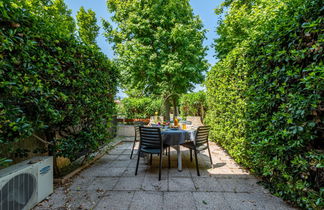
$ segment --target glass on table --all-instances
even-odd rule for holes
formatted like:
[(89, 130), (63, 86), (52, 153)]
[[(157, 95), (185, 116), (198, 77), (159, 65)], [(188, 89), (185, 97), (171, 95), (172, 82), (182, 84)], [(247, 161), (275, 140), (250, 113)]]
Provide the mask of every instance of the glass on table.
[(187, 129), (187, 126), (184, 122), (182, 125), (182, 129), (185, 130)]

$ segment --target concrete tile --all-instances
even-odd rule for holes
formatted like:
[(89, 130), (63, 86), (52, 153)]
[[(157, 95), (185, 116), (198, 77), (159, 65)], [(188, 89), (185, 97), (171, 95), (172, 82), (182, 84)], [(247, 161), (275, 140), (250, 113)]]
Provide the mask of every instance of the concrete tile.
[(115, 160), (121, 155), (117, 154), (108, 154), (106, 155), (105, 155), (98, 160), (97, 162), (100, 161), (104, 161), (108, 162), (114, 160)]
[[(245, 175), (249, 175), (249, 172), (248, 171), (244, 169), (237, 168), (233, 169), (235, 168), (230, 169), (234, 172), (232, 173), (236, 175), (242, 175), (240, 174)], [(253, 177), (252, 174), (251, 177)]]
[(121, 149), (131, 149), (131, 148), (133, 144), (131, 143), (130, 143), (126, 142), (128, 143), (123, 143), (116, 146), (114, 149), (118, 149), (116, 150)]
[(212, 177), (194, 177), (193, 180), (195, 186), (197, 190), (197, 191), (208, 192), (223, 192), (224, 190), (224, 189), (218, 180)]
[(105, 194), (105, 195), (98, 203), (95, 207), (94, 209), (100, 210), (104, 209), (117, 210), (125, 210), (129, 209), (132, 199), (134, 195), (134, 192), (122, 191), (110, 191)]
[(62, 189), (56, 189), (52, 195), (45, 199), (43, 201), (33, 208), (33, 210), (38, 210), (53, 209), (57, 209), (64, 208), (65, 202), (64, 202), (66, 198), (65, 191)]
[[(148, 161), (143, 158), (140, 158), (139, 164), (139, 168), (142, 167), (148, 167), (148, 166), (150, 167), (152, 166), (149, 166)], [(135, 159), (134, 157), (130, 162), (129, 166), (128, 167), (132, 168), (136, 168), (137, 160), (137, 155)]]
[(141, 190), (142, 185), (144, 180), (144, 175), (142, 176), (138, 175), (134, 177), (120, 177), (119, 181), (118, 181), (113, 190)]
[(163, 209), (168, 210), (195, 210), (196, 208), (195, 202), (193, 197), (192, 192), (164, 192), (163, 203)]
[(196, 189), (193, 182), (191, 178), (186, 178), (184, 177), (180, 178), (176, 178), (170, 177), (169, 180), (169, 191), (195, 191)]
[[(146, 176), (154, 177), (158, 177), (159, 175), (159, 168), (147, 167), (145, 171)], [(161, 179), (167, 179), (168, 177), (168, 173), (169, 169), (162, 168), (161, 173)]]
[(256, 192), (263, 193), (267, 192), (261, 185), (257, 184), (257, 180), (255, 179), (236, 179), (232, 178), (234, 179), (217, 179), (217, 180), (226, 192), (235, 192), (233, 193), (240, 192), (244, 192), (251, 193)]
[(138, 191), (136, 192), (135, 193), (133, 199), (131, 203), (130, 209), (133, 210), (140, 210), (138, 209), (145, 210), (160, 210), (162, 209), (163, 201), (163, 194), (160, 192), (146, 192)]
[(114, 168), (107, 166), (103, 167), (101, 167), (95, 170), (87, 170), (83, 173), (82, 174), (83, 176), (94, 177), (111, 176), (115, 177), (116, 176), (121, 176), (124, 172), (126, 169), (126, 167)]
[[(159, 161), (160, 161), (158, 156), (154, 157), (153, 155), (152, 163), (151, 167), (154, 167), (158, 168), (159, 166)], [(167, 157), (164, 157), (162, 160), (162, 168), (169, 168), (168, 160)], [(178, 165), (177, 160), (171, 160), (170, 163), (170, 167), (173, 168), (177, 168)]]
[(109, 165), (106, 166), (109, 166), (111, 168), (123, 168), (128, 167), (128, 166), (131, 162), (131, 160), (116, 160), (112, 161)]
[[(130, 160), (130, 155), (126, 154), (127, 155), (124, 154), (119, 155), (116, 159), (117, 160)], [(134, 158), (134, 155), (133, 156)]]
[(229, 203), (225, 200), (224, 194), (219, 192), (218, 193), (214, 192), (193, 192), (193, 196), (195, 200), (196, 205), (198, 210), (211, 210), (218, 209), (227, 210), (231, 210)]
[(107, 176), (118, 177), (122, 175), (126, 169), (127, 168), (108, 168), (104, 170), (103, 170), (96, 174), (96, 176)]
[(168, 170), (169, 172), (169, 177), (191, 177), (191, 176), (190, 172), (188, 168), (183, 168), (183, 169), (180, 173), (180, 170), (179, 172), (177, 168), (172, 168)]
[(278, 198), (274, 196), (266, 194), (258, 193), (224, 193), (225, 198), (228, 202), (230, 205), (232, 209), (243, 210), (249, 209), (258, 210), (276, 210), (280, 209), (281, 210), (292, 209), (294, 208), (288, 206), (285, 202)]
[[(131, 168), (129, 166), (128, 169), (127, 167), (122, 175), (124, 177), (134, 177), (135, 175), (135, 168)], [(146, 172), (146, 167), (139, 167), (138, 170), (138, 175), (136, 176), (144, 176)]]
[(70, 190), (78, 191), (82, 190), (86, 190), (91, 184), (93, 180), (96, 177), (91, 177), (80, 175), (78, 176), (77, 176), (71, 180), (71, 185), (69, 187)]
[(158, 177), (159, 176), (150, 176), (146, 175), (143, 182), (141, 189), (145, 191), (168, 191), (168, 182), (167, 177), (161, 177), (161, 179), (159, 182)]
[(93, 209), (93, 208), (96, 204), (102, 197), (104, 193), (104, 191), (71, 191), (67, 196), (65, 205), (66, 209)]
[[(129, 155), (130, 157), (131, 152), (131, 148), (129, 149), (127, 149), (122, 152), (123, 155)], [(134, 154), (137, 154), (137, 147), (136, 146), (133, 153), (133, 157), (134, 159)]]
[(124, 149), (112, 149), (114, 150), (111, 150), (107, 153), (111, 155), (112, 154), (116, 154), (114, 155), (119, 154), (124, 154), (122, 153), (126, 150)]
[(213, 175), (233, 175), (234, 173), (235, 172), (231, 169), (226, 167), (223, 167), (221, 168), (207, 169), (208, 172)]
[(104, 191), (108, 190), (112, 190), (118, 181), (120, 179), (116, 177), (96, 177), (93, 181), (89, 186), (87, 189), (87, 190)]
[(197, 175), (197, 171), (195, 167), (191, 168), (188, 169), (190, 173), (193, 178), (196, 177), (210, 177), (211, 175), (208, 171), (208, 169), (201, 169), (201, 168), (199, 169), (200, 175), (200, 176)]

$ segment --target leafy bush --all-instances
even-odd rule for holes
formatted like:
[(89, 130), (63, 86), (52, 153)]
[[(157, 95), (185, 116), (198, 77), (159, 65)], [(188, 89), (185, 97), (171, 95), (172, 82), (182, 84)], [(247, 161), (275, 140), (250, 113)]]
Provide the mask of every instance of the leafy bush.
[(119, 112), (125, 115), (125, 117), (130, 119), (141, 118), (149, 118), (150, 116), (154, 116), (156, 111), (160, 114), (163, 107), (163, 103), (161, 99), (155, 99), (147, 97), (134, 98), (131, 97), (122, 99), (121, 104), (119, 108)]
[(212, 138), (221, 144), (239, 162), (258, 175), (262, 176), (267, 187), (276, 195), (293, 202), (302, 208), (311, 209), (323, 208), (323, 171), (324, 163), (323, 140), (324, 136), (323, 125), (324, 70), (323, 66), (324, 28), (323, 8), (324, 2), (320, 0), (284, 0), (276, 1), (263, 0), (259, 1), (226, 1), (225, 5), (229, 6), (227, 14), (217, 30), (220, 36), (216, 41), (216, 48), (220, 60), (208, 74), (207, 85), (207, 99), (209, 108), (206, 121), (212, 126)]
[(198, 92), (185, 94), (181, 95), (180, 100), (179, 98), (180, 107), (180, 111), (182, 116), (203, 116), (207, 109), (206, 97), (206, 93), (202, 91), (200, 91)]
[(113, 101), (116, 91), (116, 83), (117, 73), (106, 56), (97, 49), (83, 43), (76, 37), (74, 21), (62, 0), (51, 1), (39, 0), (6, 0), (0, 2), (0, 11), (2, 15), (0, 19), (0, 59), (0, 143), (10, 145), (32, 135), (34, 133), (44, 133), (47, 141), (54, 145), (50, 147), (52, 153), (75, 159), (81, 155), (88, 154), (98, 148), (109, 136), (108, 129), (110, 125), (111, 117), (115, 110)]

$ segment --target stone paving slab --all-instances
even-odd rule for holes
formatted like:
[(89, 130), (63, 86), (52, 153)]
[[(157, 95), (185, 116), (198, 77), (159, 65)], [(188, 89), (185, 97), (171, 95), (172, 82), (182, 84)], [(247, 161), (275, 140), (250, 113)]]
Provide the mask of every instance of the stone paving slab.
[(64, 186), (57, 186), (53, 194), (33, 209), (39, 210), (52, 209), (58, 210), (73, 209), (111, 209), (115, 210), (130, 209), (155, 209), (178, 210), (183, 209), (187, 210), (194, 209), (234, 209), (251, 210), (249, 209), (263, 210), (294, 209), (287, 205), (283, 200), (272, 195), (262, 186), (258, 184), (258, 179), (251, 175), (239, 165), (218, 146), (214, 143), (210, 143), (213, 162), (213, 168), (211, 167), (207, 151), (199, 152), (198, 157), (201, 176), (197, 176), (194, 159), (191, 163), (188, 150), (181, 147), (182, 153), (183, 169), (181, 173), (177, 169), (177, 158), (176, 151), (171, 148), (171, 167), (169, 170), (167, 156), (163, 155), (163, 164), (161, 181), (158, 180), (158, 170), (159, 158), (156, 154), (153, 157), (152, 165), (149, 164), (149, 158), (145, 157), (140, 159), (137, 177), (135, 174), (135, 170), (137, 158), (137, 150), (135, 149), (132, 160), (130, 157), (132, 142), (125, 141), (118, 145), (91, 166), (72, 179), (70, 183)]
[(208, 209), (213, 210), (218, 209), (227, 210), (231, 210), (231, 208), (228, 204), (228, 203), (225, 199), (224, 193), (214, 192), (193, 192), (193, 195), (197, 209), (202, 210)]

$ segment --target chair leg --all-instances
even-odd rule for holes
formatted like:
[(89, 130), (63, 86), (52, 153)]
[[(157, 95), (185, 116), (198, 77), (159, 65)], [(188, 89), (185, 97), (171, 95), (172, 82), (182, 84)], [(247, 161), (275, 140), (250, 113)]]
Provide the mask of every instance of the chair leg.
[(159, 172), (159, 182), (161, 180), (161, 176), (162, 164), (162, 153), (160, 156)]
[(190, 160), (192, 163), (192, 149), (190, 149)]
[(135, 147), (136, 142), (135, 139), (132, 147), (131, 156), (130, 154), (130, 159), (132, 159), (133, 152)]
[(170, 147), (167, 148), (168, 152), (167, 151), (168, 155), (168, 165), (170, 169), (171, 166), (170, 153)]
[(212, 158), (209, 146), (208, 144), (208, 150), (211, 164), (212, 169), (213, 167), (213, 165)]
[(141, 152), (139, 150), (138, 155), (137, 164), (136, 164), (135, 177), (137, 174), (138, 168), (140, 157)]
[(152, 165), (152, 154), (150, 154), (150, 165)]
[(199, 168), (198, 164), (197, 151), (195, 148), (194, 151), (196, 163), (197, 175), (200, 176)]

